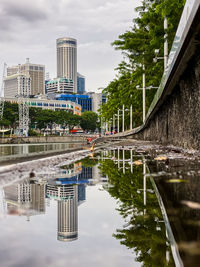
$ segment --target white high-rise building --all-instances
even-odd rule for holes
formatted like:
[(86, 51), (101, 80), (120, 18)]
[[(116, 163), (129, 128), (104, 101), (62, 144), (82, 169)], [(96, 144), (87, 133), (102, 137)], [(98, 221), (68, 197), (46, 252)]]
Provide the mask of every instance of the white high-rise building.
[(71, 79), (73, 80), (74, 88), (74, 93), (77, 93), (77, 43), (76, 39), (67, 37), (62, 37), (64, 38), (59, 38), (56, 40), (57, 50), (57, 78), (66, 78)]
[[(20, 64), (16, 66), (12, 66), (7, 68), (7, 74), (8, 80), (13, 78), (10, 77), (17, 74), (21, 74), (25, 76), (26, 77), (30, 77), (31, 80), (30, 95), (35, 95), (44, 94), (45, 86), (45, 65), (33, 64), (29, 62), (29, 58), (27, 58), (25, 64)], [(5, 92), (7, 89), (7, 87), (5, 87)], [(7, 94), (7, 97), (11, 97), (10, 95), (8, 96)], [(14, 94), (14, 92), (12, 95), (13, 98)]]
[(5, 79), (4, 77), (4, 97), (7, 98), (13, 98), (21, 96), (26, 96), (30, 95), (31, 87), (31, 79), (29, 75), (25, 75), (17, 73), (6, 77)]

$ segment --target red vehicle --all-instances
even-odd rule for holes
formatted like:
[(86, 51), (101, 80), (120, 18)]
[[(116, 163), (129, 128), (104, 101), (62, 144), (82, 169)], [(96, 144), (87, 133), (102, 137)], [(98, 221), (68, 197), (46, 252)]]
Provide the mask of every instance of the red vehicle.
[(71, 129), (70, 131), (69, 129), (69, 134), (83, 134), (84, 133), (82, 129)]

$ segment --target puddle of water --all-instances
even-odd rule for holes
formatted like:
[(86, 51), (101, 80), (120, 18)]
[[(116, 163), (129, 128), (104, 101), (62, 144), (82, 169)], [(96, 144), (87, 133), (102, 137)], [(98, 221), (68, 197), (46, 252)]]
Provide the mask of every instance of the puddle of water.
[[(3, 187), (1, 191), (1, 215), (0, 224), (1, 228), (0, 237), (3, 245), (0, 249), (0, 257), (2, 266), (64, 266), (68, 265), (75, 266), (158, 266), (198, 266), (200, 253), (199, 244), (200, 211), (199, 206), (199, 167), (191, 161), (187, 163), (185, 159), (170, 159), (155, 160), (146, 153), (145, 159), (139, 151), (139, 153), (128, 148), (104, 150), (69, 165), (62, 165), (57, 174), (52, 176), (38, 175), (33, 172), (31, 176)], [(153, 173), (153, 178), (148, 174)]]

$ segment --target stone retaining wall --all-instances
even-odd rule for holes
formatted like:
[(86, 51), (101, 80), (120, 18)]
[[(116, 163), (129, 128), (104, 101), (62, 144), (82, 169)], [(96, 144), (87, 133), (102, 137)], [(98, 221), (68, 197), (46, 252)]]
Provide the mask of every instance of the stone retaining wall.
[(157, 111), (148, 123), (146, 127), (140, 132), (132, 136), (134, 138), (157, 141), (163, 144), (171, 144), (187, 148), (200, 149), (200, 54), (195, 56), (189, 61), (186, 69), (180, 78), (179, 82), (177, 84), (170, 95), (166, 98), (162, 105)]

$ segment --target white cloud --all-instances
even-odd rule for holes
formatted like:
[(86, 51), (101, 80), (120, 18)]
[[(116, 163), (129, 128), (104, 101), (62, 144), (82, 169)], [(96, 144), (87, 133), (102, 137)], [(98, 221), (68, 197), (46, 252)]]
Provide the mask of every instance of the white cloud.
[(78, 42), (78, 71), (86, 76), (87, 89), (92, 90), (105, 85), (114, 78), (114, 69), (120, 61), (121, 57), (119, 52), (114, 51), (110, 44), (131, 26), (132, 20), (136, 15), (134, 8), (140, 4), (141, 0), (86, 0), (82, 1), (78, 0), (36, 0), (32, 1), (22, 0), (1, 0), (0, 5), (0, 32), (1, 36), (0, 49), (0, 58), (1, 70), (0, 77), (2, 74), (2, 68), (4, 60), (9, 65), (14, 64), (23, 63), (26, 57), (30, 58), (31, 62), (45, 64), (52, 77), (56, 76), (56, 57), (55, 40), (60, 37), (67, 36), (76, 38)]

